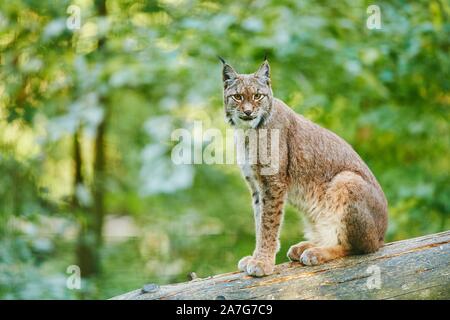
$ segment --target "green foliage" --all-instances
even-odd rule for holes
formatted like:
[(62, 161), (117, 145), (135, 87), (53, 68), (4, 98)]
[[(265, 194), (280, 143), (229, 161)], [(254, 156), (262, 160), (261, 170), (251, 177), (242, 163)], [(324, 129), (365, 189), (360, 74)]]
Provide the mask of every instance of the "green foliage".
[[(177, 167), (170, 162), (171, 130), (182, 127), (190, 128), (194, 120), (201, 120), (206, 128), (215, 126), (225, 132), (222, 108), (221, 65), (216, 56), (221, 55), (241, 72), (254, 72), (267, 52), (271, 64), (274, 93), (299, 113), (332, 130), (350, 142), (377, 176), (388, 198), (390, 209), (389, 241), (441, 231), (449, 228), (450, 202), (450, 55), (450, 7), (446, 1), (380, 2), (383, 26), (379, 31), (366, 29), (368, 1), (278, 1), (272, 0), (215, 2), (198, 0), (106, 1), (106, 16), (101, 13), (101, 1), (3, 1), (0, 5), (0, 216), (0, 298), (107, 298), (150, 282), (165, 283), (185, 280), (188, 273), (194, 270), (200, 277), (234, 270), (239, 257), (250, 253), (255, 242), (249, 193), (236, 167), (227, 165)], [(95, 145), (99, 124), (106, 121), (104, 195), (107, 216), (104, 228), (104, 245), (100, 251), (102, 274), (84, 280), (81, 292), (68, 290), (65, 286), (67, 266), (78, 263), (75, 252), (80, 228), (89, 220), (95, 187)], [(288, 206), (278, 262), (286, 261), (285, 254), (290, 245), (301, 240), (301, 223), (296, 212)], [(81, 132), (83, 188), (74, 191), (75, 162), (72, 141), (77, 129)], [(81, 8), (81, 30), (69, 30), (66, 26), (67, 8), (72, 3)], [(74, 207), (74, 197), (82, 204)]]

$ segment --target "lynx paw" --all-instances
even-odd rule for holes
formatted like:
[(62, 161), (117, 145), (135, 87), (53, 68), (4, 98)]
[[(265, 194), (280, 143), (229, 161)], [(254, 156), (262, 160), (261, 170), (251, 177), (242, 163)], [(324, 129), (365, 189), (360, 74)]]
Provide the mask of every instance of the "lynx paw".
[(260, 277), (272, 274), (274, 270), (274, 264), (267, 260), (259, 259), (255, 258), (251, 256), (248, 256), (243, 258), (239, 261), (238, 266), (239, 270), (246, 272), (250, 276)]
[(306, 249), (301, 255), (300, 258), (300, 262), (305, 265), (312, 266), (321, 264), (327, 261), (320, 249), (316, 248), (308, 248), (310, 249)]
[(303, 252), (307, 249), (312, 247), (313, 246), (310, 242), (304, 241), (292, 246), (291, 246), (289, 250), (288, 249), (287, 257), (292, 261), (300, 261), (300, 258)]
[(238, 268), (241, 272), (242, 271), (246, 272), (247, 268), (247, 265), (250, 260), (254, 258), (251, 256), (245, 256), (247, 257), (243, 257), (238, 263)]

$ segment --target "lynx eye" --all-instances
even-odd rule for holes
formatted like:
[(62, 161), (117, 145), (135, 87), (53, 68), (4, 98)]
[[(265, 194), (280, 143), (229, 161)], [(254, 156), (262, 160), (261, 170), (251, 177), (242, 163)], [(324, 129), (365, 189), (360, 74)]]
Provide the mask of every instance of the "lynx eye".
[(253, 95), (253, 99), (254, 101), (258, 101), (262, 99), (263, 97), (263, 95), (258, 93)]
[(240, 94), (234, 94), (233, 96), (232, 94), (232, 99), (238, 102), (241, 102), (243, 100), (243, 96)]

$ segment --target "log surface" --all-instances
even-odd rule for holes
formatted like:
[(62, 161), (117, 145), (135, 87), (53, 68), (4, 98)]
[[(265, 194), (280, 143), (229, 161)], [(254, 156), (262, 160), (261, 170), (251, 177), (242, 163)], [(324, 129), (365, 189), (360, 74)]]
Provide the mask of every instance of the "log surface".
[(155, 299), (310, 299), (450, 299), (450, 231), (386, 244), (377, 253), (342, 258), (322, 265), (311, 267), (295, 262), (285, 263), (277, 266), (273, 275), (261, 278), (253, 278), (241, 272), (234, 272), (190, 281), (184, 283), (165, 285), (148, 285), (143, 288), (112, 298), (121, 300), (138, 299), (148, 300)]

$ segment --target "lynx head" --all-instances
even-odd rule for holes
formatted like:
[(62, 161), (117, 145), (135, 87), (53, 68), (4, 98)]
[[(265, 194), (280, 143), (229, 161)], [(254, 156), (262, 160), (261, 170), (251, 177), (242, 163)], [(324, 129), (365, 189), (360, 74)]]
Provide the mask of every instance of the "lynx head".
[(224, 103), (226, 119), (234, 126), (248, 128), (256, 128), (262, 125), (268, 118), (272, 112), (273, 95), (271, 87), (269, 63), (266, 58), (255, 74), (239, 74), (228, 64), (221, 58), (223, 65)]

